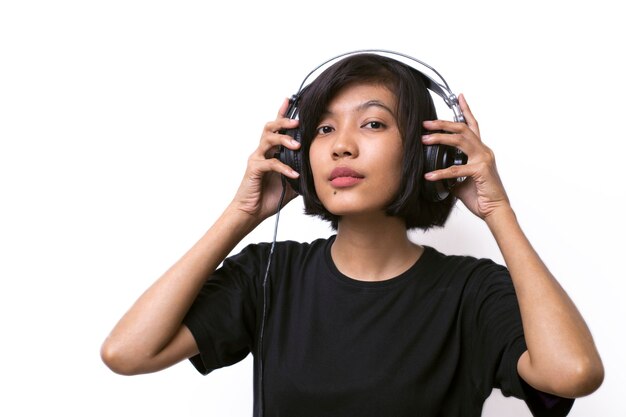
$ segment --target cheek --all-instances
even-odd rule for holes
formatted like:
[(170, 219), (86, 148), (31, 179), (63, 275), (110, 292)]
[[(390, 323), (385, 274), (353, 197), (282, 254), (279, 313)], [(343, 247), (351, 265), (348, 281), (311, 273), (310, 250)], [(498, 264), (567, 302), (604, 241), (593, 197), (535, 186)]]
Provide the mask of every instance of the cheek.
[(384, 168), (387, 174), (384, 178), (386, 178), (389, 186), (395, 190), (399, 187), (401, 180), (403, 171), (402, 167), (403, 163), (403, 153), (399, 151), (395, 151), (391, 152), (387, 152), (383, 154), (380, 154), (380, 158), (378, 162), (379, 166)]
[(311, 146), (308, 153), (309, 165), (314, 177), (318, 169), (319, 161), (319, 157), (315, 146), (311, 145)]
[(315, 188), (317, 190), (320, 174), (321, 176), (321, 158), (319, 146), (315, 146), (313, 141), (310, 148), (308, 153), (309, 157), (309, 165), (312, 172), (312, 176)]
[(392, 168), (390, 173), (388, 177), (388, 181), (386, 187), (389, 191), (389, 195), (393, 198), (398, 194), (402, 180), (402, 176), (401, 161)]
[(395, 144), (394, 145), (381, 148), (374, 148), (369, 150), (369, 155), (373, 156), (370, 160), (370, 164), (382, 168), (389, 173), (389, 177), (393, 177), (395, 178), (402, 175), (402, 164), (404, 157), (403, 149)]

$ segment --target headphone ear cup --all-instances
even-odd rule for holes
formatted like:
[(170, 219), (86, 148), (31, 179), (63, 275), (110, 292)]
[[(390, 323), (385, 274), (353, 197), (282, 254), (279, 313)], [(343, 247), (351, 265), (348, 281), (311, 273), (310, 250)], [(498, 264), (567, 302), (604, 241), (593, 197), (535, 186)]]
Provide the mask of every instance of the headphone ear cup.
[[(281, 146), (279, 151), (277, 157), (281, 162), (287, 165), (298, 173), (302, 174), (302, 164), (300, 150), (295, 151), (282, 146)], [(293, 190), (299, 194), (301, 194), (300, 177), (296, 179), (285, 177), (285, 178)], [(282, 134), (286, 134), (290, 136), (299, 143), (301, 143), (301, 133), (300, 129), (288, 129), (290, 130), (281, 131)]]
[[(455, 164), (456, 148), (445, 145), (428, 145), (424, 147), (425, 156), (424, 161), (424, 172), (427, 173), (433, 171), (447, 168)], [(441, 201), (448, 197), (450, 190), (456, 181), (453, 179), (448, 179), (433, 181), (422, 179), (424, 191), (424, 195), (426, 199), (432, 202), (436, 202)]]

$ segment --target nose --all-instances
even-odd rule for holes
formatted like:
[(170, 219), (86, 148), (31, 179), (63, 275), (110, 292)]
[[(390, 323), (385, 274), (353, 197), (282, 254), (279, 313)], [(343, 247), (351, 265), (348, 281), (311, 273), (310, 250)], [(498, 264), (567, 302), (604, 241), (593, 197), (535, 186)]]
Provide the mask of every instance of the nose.
[(355, 132), (353, 132), (349, 129), (344, 128), (340, 130), (336, 131), (335, 138), (332, 148), (332, 153), (333, 159), (349, 158), (351, 157), (353, 158), (358, 156), (358, 148), (357, 143), (355, 139)]

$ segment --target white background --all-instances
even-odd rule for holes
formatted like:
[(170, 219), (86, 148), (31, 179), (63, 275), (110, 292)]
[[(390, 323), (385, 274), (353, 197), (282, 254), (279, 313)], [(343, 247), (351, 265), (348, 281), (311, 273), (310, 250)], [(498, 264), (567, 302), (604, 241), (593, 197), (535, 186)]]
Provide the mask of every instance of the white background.
[[(124, 377), (113, 374), (99, 360), (99, 346), (111, 328), (141, 292), (196, 241), (231, 199), (265, 122), (273, 119), (284, 97), (294, 93), (305, 74), (324, 59), (357, 48), (388, 48), (416, 56), (438, 68), (456, 92), (464, 92), (481, 126), (484, 141), (496, 152), (499, 169), (520, 220), (535, 247), (579, 307), (590, 326), (606, 366), (606, 381), (596, 393), (577, 401), (570, 416), (623, 416), (626, 390), (624, 271), (623, 265), (624, 137), (624, 25), (617, 1), (445, 2), (358, 1), (348, 6), (339, 1), (270, 1), (250, 2), (128, 1), (3, 1), (0, 5), (0, 380), (1, 416), (57, 415), (246, 416), (252, 414), (252, 359), (202, 378), (187, 362), (153, 375)], [(412, 236), (416, 241), (447, 251), (502, 259), (485, 226), (459, 206), (445, 229)], [(282, 212), (278, 239), (308, 240), (331, 234), (326, 224), (302, 215), (302, 204), (296, 200)], [(523, 403), (495, 393), (486, 404), (484, 416), (530, 416)], [(242, 243), (271, 239), (273, 220), (268, 220)]]

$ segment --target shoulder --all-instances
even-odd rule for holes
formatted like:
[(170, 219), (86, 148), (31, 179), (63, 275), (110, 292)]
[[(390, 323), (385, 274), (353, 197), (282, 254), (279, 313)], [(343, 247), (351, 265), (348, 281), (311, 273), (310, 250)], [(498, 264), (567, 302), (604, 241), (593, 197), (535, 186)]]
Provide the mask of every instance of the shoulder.
[(310, 242), (299, 242), (290, 240), (282, 241), (278, 241), (274, 243), (266, 242), (250, 244), (245, 247), (238, 253), (227, 258), (224, 262), (224, 266), (228, 268), (242, 268), (246, 269), (251, 268), (257, 270), (261, 267), (266, 266), (270, 258), (274, 260), (279, 259), (281, 260), (280, 264), (288, 264), (294, 262), (304, 262), (308, 258), (322, 256), (334, 237), (322, 238), (314, 240)]
[(431, 275), (439, 288), (445, 288), (447, 294), (454, 293), (460, 302), (473, 304), (485, 299), (499, 298), (498, 294), (515, 295), (514, 288), (508, 269), (504, 266), (488, 258), (482, 258), (466, 255), (446, 255), (430, 247), (426, 247), (425, 254), (428, 260), (428, 267)]
[[(298, 257), (305, 257), (324, 252), (327, 247), (331, 244), (334, 239), (334, 235), (328, 238), (321, 238), (308, 242), (299, 242), (291, 240), (276, 242), (274, 252)], [(271, 247), (271, 244), (266, 244), (270, 247)]]
[(302, 269), (306, 265), (311, 265), (311, 261), (321, 265), (325, 250), (330, 239), (318, 239), (311, 242), (281, 241), (275, 243), (265, 242), (249, 244), (238, 252), (231, 255), (224, 260), (222, 264), (212, 275), (204, 285), (205, 289), (213, 287), (255, 293), (262, 285), (268, 273), (272, 276), (274, 280), (293, 275), (296, 270)]
[(327, 268), (329, 252), (335, 236), (328, 238), (322, 238), (314, 240), (310, 242), (303, 242), (285, 241), (277, 242), (271, 256), (271, 268), (272, 273), (276, 279), (281, 279), (296, 276), (303, 276), (309, 273), (319, 273), (321, 268)]
[(290, 240), (278, 241), (274, 243), (270, 242), (266, 242), (250, 244), (245, 247), (238, 254), (231, 257), (228, 259), (250, 256), (264, 256), (268, 255), (270, 251), (277, 254), (300, 256), (305, 256), (308, 254), (319, 252), (324, 250), (324, 248), (334, 240), (334, 236), (327, 238), (321, 238), (308, 242), (301, 242)]
[(496, 274), (508, 274), (506, 267), (488, 258), (480, 258), (468, 255), (451, 255), (442, 253), (430, 246), (425, 246), (425, 254), (430, 267), (434, 270), (442, 274), (448, 274), (472, 276), (478, 276)]

